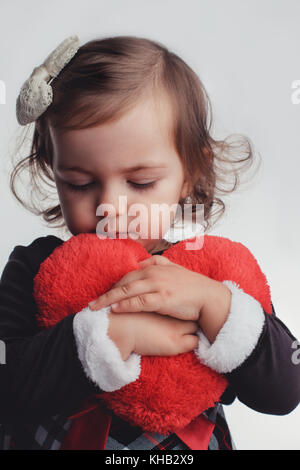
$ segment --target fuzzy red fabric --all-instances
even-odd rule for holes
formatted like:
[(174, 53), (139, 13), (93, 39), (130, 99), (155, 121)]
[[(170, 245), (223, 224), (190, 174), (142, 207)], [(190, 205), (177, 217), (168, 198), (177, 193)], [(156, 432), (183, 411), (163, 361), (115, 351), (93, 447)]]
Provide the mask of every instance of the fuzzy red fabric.
[[(169, 357), (151, 356), (141, 356), (141, 376), (135, 381), (113, 392), (105, 392), (95, 397), (109, 409), (133, 425), (139, 426), (146, 431), (162, 433), (174, 432), (185, 427), (205, 410), (215, 405), (228, 385), (225, 377), (201, 363), (193, 351)], [(67, 315), (77, 313), (87, 306), (89, 302), (107, 291), (128, 272), (139, 268), (138, 262), (151, 256), (138, 242), (130, 239), (99, 239), (96, 234), (81, 234), (72, 237), (54, 250), (42, 264), (34, 280), (34, 294), (38, 309), (38, 322), (41, 328), (51, 327)], [(259, 301), (266, 312), (271, 314), (272, 310), (269, 285), (256, 260), (249, 250), (242, 244), (223, 237), (204, 235), (204, 244), (200, 250), (185, 250), (185, 240), (167, 249), (163, 255), (172, 261), (194, 271), (205, 275), (218, 281), (229, 280), (236, 282), (244, 291)], [(196, 238), (192, 238), (187, 241), (192, 242)]]

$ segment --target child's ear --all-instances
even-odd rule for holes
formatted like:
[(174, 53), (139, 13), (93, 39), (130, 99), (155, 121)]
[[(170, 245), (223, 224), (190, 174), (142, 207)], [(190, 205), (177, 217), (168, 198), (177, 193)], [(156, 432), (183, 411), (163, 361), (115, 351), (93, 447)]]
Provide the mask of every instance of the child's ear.
[(191, 185), (189, 181), (187, 180), (186, 179), (183, 183), (180, 195), (180, 199), (183, 200), (188, 196), (190, 195), (191, 189)]

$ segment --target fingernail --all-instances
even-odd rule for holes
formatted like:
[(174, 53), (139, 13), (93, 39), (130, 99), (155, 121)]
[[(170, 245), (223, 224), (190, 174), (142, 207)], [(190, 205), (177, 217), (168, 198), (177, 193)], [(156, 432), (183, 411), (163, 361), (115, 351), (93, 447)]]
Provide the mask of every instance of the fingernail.
[(119, 304), (120, 303), (113, 303), (112, 305), (111, 303), (111, 308), (115, 309), (118, 308)]
[(89, 304), (89, 307), (93, 307), (96, 303), (95, 299), (94, 301), (89, 302), (88, 306)]

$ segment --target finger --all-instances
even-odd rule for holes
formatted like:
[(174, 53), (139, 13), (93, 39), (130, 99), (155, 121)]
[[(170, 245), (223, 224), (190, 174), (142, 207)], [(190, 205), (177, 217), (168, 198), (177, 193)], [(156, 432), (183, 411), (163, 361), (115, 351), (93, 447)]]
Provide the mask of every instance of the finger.
[(124, 276), (115, 284), (114, 284), (113, 288), (127, 284), (128, 284), (134, 281), (140, 280), (144, 280), (149, 279), (150, 281), (150, 273), (143, 266), (139, 269), (132, 271)]
[(113, 288), (119, 286), (126, 284), (130, 282), (138, 279), (142, 279), (145, 277), (145, 273), (142, 268), (138, 268), (140, 269), (136, 269), (127, 273), (113, 285)]
[[(124, 275), (120, 280), (115, 283), (109, 291), (104, 294), (100, 295), (96, 300), (89, 303), (90, 308), (97, 309), (102, 308), (106, 306), (111, 304), (109, 297), (110, 296), (109, 292), (113, 289), (120, 286), (123, 286), (139, 279), (145, 279), (148, 277), (148, 273), (142, 268), (144, 267), (140, 267)], [(121, 297), (124, 298), (124, 295)], [(125, 290), (124, 293), (122, 294), (125, 294)]]
[[(126, 299), (126, 297), (129, 298), (137, 296), (149, 292), (153, 292), (154, 288), (150, 280), (149, 279), (145, 279), (139, 280), (140, 279), (128, 283), (114, 287), (107, 292), (101, 296), (94, 302), (88, 304), (92, 310), (98, 310), (103, 307), (117, 303), (124, 302)], [(116, 311), (124, 311), (124, 304), (122, 303), (121, 308)]]
[(160, 255), (154, 255), (149, 258), (146, 259), (139, 262), (139, 266), (144, 267), (152, 265), (164, 265), (173, 263), (170, 260), (164, 256)]
[(198, 346), (199, 340), (198, 336), (194, 335), (183, 335), (181, 340), (182, 352), (182, 353), (187, 352), (189, 352), (197, 348)]
[(165, 313), (161, 311), (161, 297), (159, 293), (143, 293), (137, 296), (126, 299), (118, 302), (116, 306), (112, 305), (111, 307), (113, 311), (117, 313), (122, 312), (150, 312), (160, 310), (159, 313)]
[(183, 334), (192, 334), (196, 333), (199, 327), (199, 326), (196, 322), (192, 321), (187, 321), (183, 320), (183, 324), (182, 326), (183, 330)]

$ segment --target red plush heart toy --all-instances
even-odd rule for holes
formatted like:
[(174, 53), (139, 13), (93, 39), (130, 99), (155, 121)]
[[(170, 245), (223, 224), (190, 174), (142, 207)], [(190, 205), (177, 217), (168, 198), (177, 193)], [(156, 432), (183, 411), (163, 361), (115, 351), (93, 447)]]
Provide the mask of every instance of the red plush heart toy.
[[(133, 425), (141, 426), (143, 430), (162, 433), (170, 432), (184, 427), (205, 410), (215, 405), (228, 385), (225, 377), (201, 363), (194, 351), (169, 357), (141, 356), (141, 370), (139, 378), (118, 390), (111, 392), (105, 392), (97, 396), (100, 407), (104, 403), (106, 407)], [(128, 272), (139, 268), (138, 262), (151, 256), (137, 241), (129, 239), (99, 239), (96, 234), (80, 234), (71, 238), (56, 248), (42, 264), (34, 280), (34, 294), (39, 313), (38, 322), (41, 328), (51, 327), (67, 315), (77, 313), (87, 306), (89, 302), (107, 291)], [(163, 255), (173, 262), (218, 281), (231, 280), (259, 302), (267, 313), (272, 313), (270, 290), (266, 278), (253, 255), (243, 244), (222, 237), (205, 235), (202, 248), (198, 250), (186, 250), (186, 242), (193, 242), (195, 238), (179, 242), (165, 251)]]

